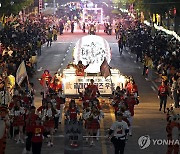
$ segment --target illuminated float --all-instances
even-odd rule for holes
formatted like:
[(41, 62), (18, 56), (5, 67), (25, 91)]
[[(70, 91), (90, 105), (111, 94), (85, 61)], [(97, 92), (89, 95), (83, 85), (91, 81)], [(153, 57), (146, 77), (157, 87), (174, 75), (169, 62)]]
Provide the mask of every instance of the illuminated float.
[[(111, 72), (111, 76), (108, 76), (105, 80), (104, 76), (101, 75), (100, 71), (100, 67), (106, 57), (106, 59), (108, 64), (110, 63), (111, 59), (111, 49), (108, 42), (106, 40), (99, 36), (93, 35), (89, 35), (81, 38), (76, 44), (74, 48), (73, 54), (74, 62), (69, 64), (66, 69), (63, 70), (63, 84), (64, 94), (69, 96), (70, 95), (78, 95), (78, 89), (79, 87), (80, 91), (84, 90), (90, 82), (90, 79), (94, 79), (95, 83), (98, 87), (101, 94), (102, 95), (108, 95), (112, 94), (112, 89), (116, 87), (116, 86), (120, 86), (120, 88), (124, 88), (126, 80), (125, 76), (122, 75), (118, 69), (111, 68), (110, 70)], [(76, 66), (81, 59), (83, 65), (85, 65), (89, 64), (89, 65), (85, 70), (85, 75), (83, 76), (77, 76), (76, 73), (76, 68), (73, 66)]]

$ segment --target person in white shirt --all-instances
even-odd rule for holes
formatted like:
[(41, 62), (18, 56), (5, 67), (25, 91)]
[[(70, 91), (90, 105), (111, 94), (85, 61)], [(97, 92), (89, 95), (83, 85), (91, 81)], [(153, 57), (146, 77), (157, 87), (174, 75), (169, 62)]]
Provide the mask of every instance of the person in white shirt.
[(109, 139), (112, 135), (111, 142), (113, 143), (115, 150), (115, 154), (124, 154), (125, 143), (126, 141), (126, 137), (129, 131), (129, 130), (128, 126), (126, 122), (122, 120), (123, 116), (123, 114), (121, 113), (117, 113), (116, 118), (116, 120), (112, 125), (109, 132)]

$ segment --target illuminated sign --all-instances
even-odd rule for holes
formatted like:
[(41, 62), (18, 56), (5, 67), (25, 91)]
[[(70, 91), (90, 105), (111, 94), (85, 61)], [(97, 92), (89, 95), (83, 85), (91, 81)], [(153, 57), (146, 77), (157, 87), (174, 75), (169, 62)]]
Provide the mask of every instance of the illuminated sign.
[(64, 76), (62, 82), (63, 80), (63, 86), (64, 94), (67, 95), (78, 95), (78, 88), (82, 91), (90, 84), (90, 80), (93, 79), (94, 79), (95, 84), (97, 85), (99, 90), (101, 94), (112, 94), (112, 89), (117, 88), (115, 87), (120, 86), (120, 88), (124, 88), (126, 80), (127, 79), (123, 76), (119, 74), (121, 73), (116, 69), (111, 69), (112, 74), (111, 78), (110, 76), (105, 79), (104, 77), (100, 76), (86, 76), (84, 77), (80, 76), (76, 76), (75, 74), (75, 70), (73, 69), (64, 69), (63, 76)]
[(80, 59), (84, 65), (90, 64), (89, 65), (85, 71), (85, 72), (90, 73), (99, 73), (100, 71), (100, 67), (105, 57), (108, 63), (110, 63), (111, 59), (111, 52), (110, 47), (107, 41), (101, 37), (100, 36), (92, 35), (87, 35), (89, 36), (82, 37), (76, 44), (74, 50), (74, 60), (76, 65)]

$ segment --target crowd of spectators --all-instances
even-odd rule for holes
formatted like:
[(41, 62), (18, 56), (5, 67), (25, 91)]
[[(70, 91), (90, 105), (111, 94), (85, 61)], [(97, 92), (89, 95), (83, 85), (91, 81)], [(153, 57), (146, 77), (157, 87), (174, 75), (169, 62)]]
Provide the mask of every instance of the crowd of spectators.
[(9, 21), (5, 23), (3, 28), (0, 32), (0, 86), (1, 95), (0, 93), (1, 102), (4, 94), (3, 92), (5, 91), (9, 91), (9, 87), (11, 87), (10, 91), (11, 90), (15, 90), (13, 89), (18, 86), (15, 85), (15, 81), (10, 80), (9, 75), (14, 76), (14, 79), (15, 78), (17, 70), (22, 61), (24, 60), (28, 77), (33, 77), (34, 74), (37, 66), (37, 59), (38, 57), (41, 53), (41, 45), (46, 42), (47, 38), (48, 29), (52, 25), (51, 21), (47, 18), (30, 16), (25, 20), (27, 21), (23, 21), (18, 18), (17, 19), (13, 21)]
[[(172, 77), (173, 78), (174, 76), (176, 80), (178, 85), (177, 86), (177, 93), (179, 93), (179, 89), (180, 85), (180, 78), (179, 74), (180, 70), (180, 62), (179, 64), (180, 56), (180, 42), (173, 37), (169, 35), (168, 35), (164, 32), (155, 30), (155, 28), (139, 22), (139, 21), (133, 19), (133, 20), (126, 16), (122, 16), (122, 18), (126, 21), (127, 17), (129, 22), (128, 23), (123, 21), (117, 23), (115, 27), (116, 39), (118, 39), (119, 48), (129, 49), (131, 50), (131, 52), (137, 55), (136, 62), (141, 61), (144, 65), (143, 75), (149, 74), (150, 76), (149, 80), (152, 80), (152, 72), (150, 72), (151, 69), (155, 70), (155, 71), (161, 79), (160, 81), (165, 81), (165, 83), (171, 86), (173, 83)], [(122, 53), (121, 49), (119, 50), (121, 55)]]

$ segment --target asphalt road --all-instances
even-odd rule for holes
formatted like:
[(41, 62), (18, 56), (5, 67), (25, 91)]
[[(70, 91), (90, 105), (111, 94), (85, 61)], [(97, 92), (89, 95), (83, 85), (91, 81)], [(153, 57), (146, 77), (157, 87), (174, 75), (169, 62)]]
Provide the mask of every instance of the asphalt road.
[[(142, 74), (142, 70), (143, 68), (141, 63), (135, 63), (135, 56), (127, 51), (123, 51), (123, 55), (120, 56), (118, 51), (117, 42), (114, 35), (111, 36), (101, 33), (99, 35), (106, 39), (109, 43), (112, 49), (112, 59), (110, 63), (110, 66), (117, 68), (124, 74), (133, 76), (138, 86), (139, 90), (140, 99), (140, 103), (135, 109), (135, 113), (133, 125), (133, 136), (128, 138), (125, 150), (125, 154), (166, 154), (167, 145), (153, 145), (152, 139), (166, 139), (166, 114), (158, 111), (159, 107), (159, 101), (157, 97), (157, 91), (156, 89), (158, 84), (154, 82), (146, 81)], [(72, 50), (74, 46), (76, 41), (86, 34), (78, 33), (71, 34), (67, 33), (59, 36), (57, 41), (52, 44), (52, 47), (47, 47), (44, 44), (42, 54), (39, 58), (38, 63), (38, 68), (36, 74), (32, 80), (35, 84), (35, 87), (37, 91), (35, 99), (35, 105), (40, 106), (41, 102), (41, 98), (40, 94), (41, 88), (38, 79), (41, 75), (44, 69), (48, 69), (53, 75), (57, 70), (62, 71), (62, 69), (66, 67), (67, 63), (72, 60)], [(83, 149), (83, 154), (112, 154), (114, 150), (112, 145), (110, 141), (106, 138), (102, 138), (94, 144), (96, 146), (90, 147), (84, 140)], [(54, 147), (48, 148), (44, 142), (41, 154), (64, 154), (64, 138), (58, 135), (64, 135), (64, 126), (63, 122), (60, 126), (58, 131), (55, 135)], [(101, 123), (100, 135), (103, 136), (107, 134), (107, 129), (109, 129), (114, 120), (113, 109), (110, 107), (108, 98), (107, 100), (101, 99), (103, 105), (103, 109), (105, 113), (105, 117)], [(15, 141), (8, 139), (6, 151), (6, 154), (21, 154), (24, 146), (23, 144), (16, 144)], [(138, 141), (139, 137), (144, 135), (149, 135), (151, 139), (151, 145), (147, 148), (143, 150), (139, 149)], [(171, 101), (168, 101), (168, 106), (170, 105)], [(179, 110), (176, 112), (180, 112)]]

